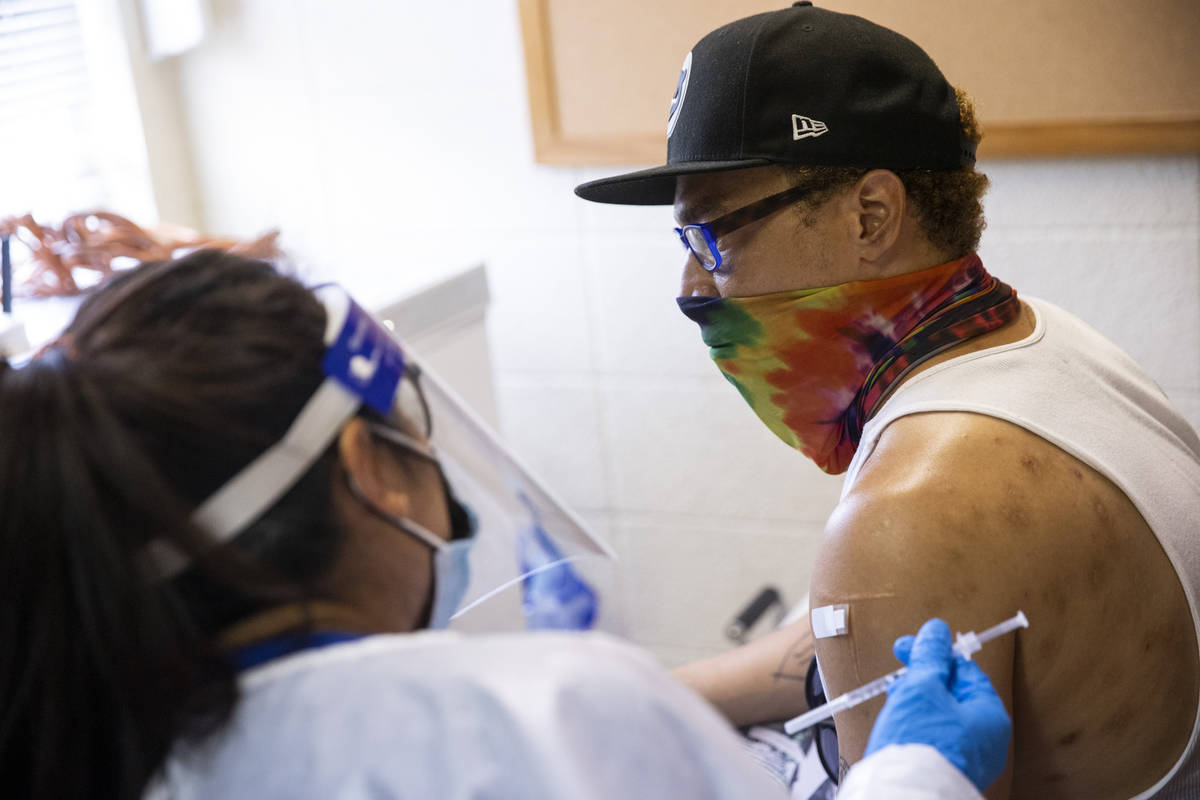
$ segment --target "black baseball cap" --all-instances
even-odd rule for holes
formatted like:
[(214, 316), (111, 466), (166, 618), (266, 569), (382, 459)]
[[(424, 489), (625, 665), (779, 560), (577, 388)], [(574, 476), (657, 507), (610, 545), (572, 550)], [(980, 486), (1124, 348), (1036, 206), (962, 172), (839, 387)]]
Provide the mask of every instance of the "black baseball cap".
[(963, 136), (955, 91), (929, 56), (910, 39), (860, 17), (813, 7), (810, 2), (799, 2), (788, 8), (739, 19), (708, 34), (686, 56), (669, 112), (666, 165), (592, 181), (575, 187), (578, 197), (598, 202), (637, 205), (668, 205), (674, 202), (676, 176), (783, 163), (871, 168), (953, 170), (971, 167), (975, 160), (975, 143)]

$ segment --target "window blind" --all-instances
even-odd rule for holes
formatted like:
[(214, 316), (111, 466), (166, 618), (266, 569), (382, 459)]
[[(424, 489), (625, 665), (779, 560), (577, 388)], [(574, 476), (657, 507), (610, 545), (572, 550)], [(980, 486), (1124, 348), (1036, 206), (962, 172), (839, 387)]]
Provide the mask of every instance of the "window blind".
[(83, 38), (74, 0), (0, 0), (0, 217), (33, 211), (49, 223), (69, 212), (103, 202), (104, 197), (94, 156), (91, 93)]

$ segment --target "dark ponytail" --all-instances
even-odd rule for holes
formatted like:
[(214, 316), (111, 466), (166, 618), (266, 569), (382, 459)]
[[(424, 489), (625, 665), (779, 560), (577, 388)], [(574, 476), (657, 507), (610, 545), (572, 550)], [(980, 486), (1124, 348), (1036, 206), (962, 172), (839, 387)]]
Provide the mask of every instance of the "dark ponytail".
[[(227, 719), (237, 699), (235, 673), (212, 643), (220, 628), (269, 603), (307, 596), (335, 556), (339, 539), (330, 508), (332, 457), (329, 453), (231, 548), (212, 550), (188, 520), (192, 509), (282, 434), (320, 380), (324, 310), (302, 286), (262, 262), (207, 250), (176, 261), (148, 264), (120, 274), (84, 303), (60, 343), (23, 368), (0, 367), (0, 789), (6, 797), (138, 798), (177, 737), (207, 734)], [(196, 566), (169, 584), (149, 579), (140, 557), (149, 541), (165, 538), (192, 557)]]

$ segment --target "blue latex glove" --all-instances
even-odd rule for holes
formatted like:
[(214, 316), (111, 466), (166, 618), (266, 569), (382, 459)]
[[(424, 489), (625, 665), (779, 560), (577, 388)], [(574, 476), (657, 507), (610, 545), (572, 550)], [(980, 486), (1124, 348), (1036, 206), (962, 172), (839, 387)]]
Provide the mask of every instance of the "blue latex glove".
[(1003, 703), (986, 675), (977, 664), (953, 653), (951, 630), (944, 621), (934, 618), (924, 624), (916, 637), (906, 636), (896, 640), (893, 650), (897, 658), (908, 666), (908, 671), (888, 689), (888, 698), (873, 728), (866, 751), (868, 755), (890, 744), (926, 744), (932, 746), (964, 773), (981, 792), (993, 783), (1005, 768), (1012, 725)]

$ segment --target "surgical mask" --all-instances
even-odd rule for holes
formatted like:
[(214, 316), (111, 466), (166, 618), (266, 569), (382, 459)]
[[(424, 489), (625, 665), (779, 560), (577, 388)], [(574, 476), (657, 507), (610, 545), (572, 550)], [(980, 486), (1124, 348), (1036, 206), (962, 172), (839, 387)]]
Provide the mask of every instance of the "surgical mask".
[(891, 388), (916, 365), (953, 345), (1004, 325), (1018, 316), (1021, 307), (1014, 290), (989, 275), (975, 254), (926, 270), (881, 279), (747, 297), (688, 297), (677, 300), (681, 311), (700, 326), (702, 337), (719, 369), (772, 432), (831, 474), (840, 474), (849, 467), (865, 424)]
[[(417, 539), (433, 550), (433, 596), (427, 621), (423, 627), (430, 629), (445, 629), (464, 599), (470, 580), (469, 556), (478, 531), (477, 518), (470, 508), (456, 498), (439, 464), (438, 468), (451, 525), (451, 538), (446, 540), (410, 518), (392, 514), (377, 507), (367, 498), (350, 475), (346, 476), (351, 494), (370, 511), (399, 530)], [(429, 451), (412, 447), (413, 454), (436, 463)], [(387, 437), (396, 443), (409, 437), (392, 431)], [(376, 425), (372, 428), (377, 434), (386, 429)]]
[[(434, 554), (434, 595), (427, 627), (431, 629), (443, 629), (447, 627), (452, 617), (461, 605), (470, 581), (469, 556), (477, 534), (477, 518), (469, 507), (450, 496), (450, 500), (466, 519), (466, 528), (453, 530), (451, 541), (443, 541)], [(452, 521), (456, 518), (452, 505)]]

